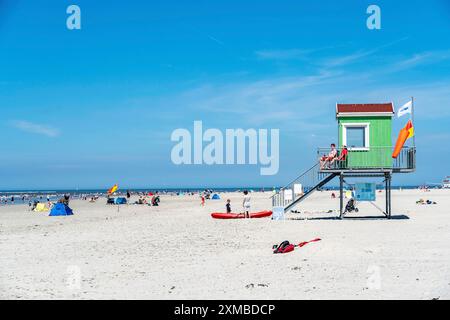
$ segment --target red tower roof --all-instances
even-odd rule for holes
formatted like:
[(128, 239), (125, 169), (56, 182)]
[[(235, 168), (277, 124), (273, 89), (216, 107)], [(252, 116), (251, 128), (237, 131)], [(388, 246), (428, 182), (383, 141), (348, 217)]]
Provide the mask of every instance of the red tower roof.
[(380, 115), (390, 115), (390, 116), (394, 115), (394, 108), (392, 103), (372, 103), (370, 104), (337, 104), (336, 109), (337, 116), (342, 115), (340, 116), (348, 115), (346, 116), (357, 115), (371, 115), (375, 116)]

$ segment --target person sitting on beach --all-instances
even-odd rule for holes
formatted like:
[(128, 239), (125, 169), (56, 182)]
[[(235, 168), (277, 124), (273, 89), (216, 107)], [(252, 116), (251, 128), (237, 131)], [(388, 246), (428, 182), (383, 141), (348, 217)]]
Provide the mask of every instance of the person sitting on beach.
[(70, 195), (69, 194), (65, 194), (63, 200), (62, 198), (62, 203), (68, 206), (69, 206), (70, 199)]
[(114, 198), (112, 198), (108, 193), (107, 198), (107, 204), (110, 205), (114, 204)]
[(151, 205), (154, 206), (159, 206), (160, 198), (160, 197), (155, 195), (155, 196), (152, 197), (151, 201)]
[(322, 169), (324, 169), (326, 165), (336, 158), (337, 157), (337, 153), (336, 146), (333, 142), (331, 145), (331, 149), (328, 155), (323, 155), (320, 159), (319, 157), (320, 167)]
[(39, 203), (41, 203), (37, 200), (35, 200), (34, 199), (33, 204), (31, 208), (31, 211), (34, 211)]
[(251, 205), (250, 203), (251, 199), (249, 195), (247, 190), (244, 191), (243, 205), (245, 218), (250, 218), (250, 211)]
[(139, 200), (136, 202), (135, 203), (135, 204), (142, 205), (147, 203), (146, 199), (141, 196), (140, 196)]
[(422, 199), (418, 199), (420, 200), (416, 201), (416, 204), (427, 205), (434, 204), (438, 204), (434, 201), (432, 201), (428, 199), (426, 200)]
[(232, 212), (231, 207), (231, 203), (230, 199), (227, 199), (226, 207), (226, 211), (227, 213), (231, 213)]

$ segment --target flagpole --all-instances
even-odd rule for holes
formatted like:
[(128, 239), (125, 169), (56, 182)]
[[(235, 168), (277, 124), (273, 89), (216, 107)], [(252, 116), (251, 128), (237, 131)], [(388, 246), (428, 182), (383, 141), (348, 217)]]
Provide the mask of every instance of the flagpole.
[(414, 119), (414, 97), (411, 97), (411, 109), (412, 107), (411, 114), (411, 120), (413, 124), (414, 131), (413, 140), (413, 147), (415, 148), (416, 144), (415, 146), (415, 133), (416, 131)]

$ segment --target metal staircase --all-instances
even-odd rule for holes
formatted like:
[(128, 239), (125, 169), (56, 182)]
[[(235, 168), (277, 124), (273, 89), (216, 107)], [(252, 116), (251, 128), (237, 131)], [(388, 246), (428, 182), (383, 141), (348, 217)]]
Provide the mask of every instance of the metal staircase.
[[(273, 207), (283, 207), (285, 212), (286, 212), (305, 199), (315, 191), (325, 185), (335, 177), (339, 175), (339, 173), (333, 172), (325, 172), (320, 170), (319, 162), (304, 172), (290, 183), (279, 190), (276, 194), (272, 196), (272, 203)], [(301, 184), (301, 190), (298, 189)]]

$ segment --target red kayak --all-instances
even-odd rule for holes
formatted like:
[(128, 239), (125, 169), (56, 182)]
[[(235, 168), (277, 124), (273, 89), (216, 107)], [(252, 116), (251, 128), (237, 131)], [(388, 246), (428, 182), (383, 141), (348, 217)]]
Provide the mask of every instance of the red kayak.
[[(211, 216), (216, 219), (242, 219), (246, 216), (242, 213), (212, 213)], [(250, 213), (250, 218), (261, 218), (268, 217), (272, 215), (272, 211), (263, 211), (255, 213)]]

